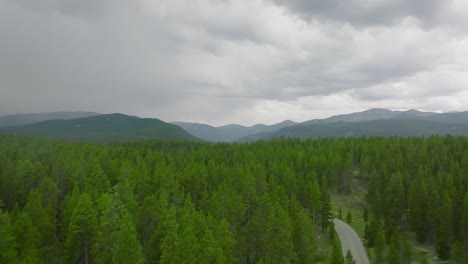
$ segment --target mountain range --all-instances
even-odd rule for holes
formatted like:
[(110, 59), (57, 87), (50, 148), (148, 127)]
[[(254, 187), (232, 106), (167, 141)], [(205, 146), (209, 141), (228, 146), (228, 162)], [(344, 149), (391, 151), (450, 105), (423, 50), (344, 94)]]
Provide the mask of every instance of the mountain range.
[[(334, 116), (323, 119), (314, 119), (299, 123), (288, 120), (272, 125), (258, 124), (250, 127), (234, 124), (217, 127), (205, 124), (182, 122), (167, 123), (155, 118), (142, 118), (120, 114), (103, 115), (90, 112), (61, 112), (0, 117), (0, 133), (33, 135), (75, 140), (104, 142), (130, 140), (153, 139), (200, 140), (212, 142), (241, 142), (263, 140), (280, 137), (310, 138), (325, 137), (393, 136), (428, 136), (437, 134), (468, 135), (468, 112), (439, 113), (414, 110), (402, 111), (395, 111), (384, 109), (370, 109), (366, 111)], [(23, 124), (12, 126), (5, 127), (12, 124)], [(36, 120), (41, 120), (41, 122), (31, 123)], [(82, 118), (73, 118), (77, 116)]]
[(371, 136), (428, 136), (437, 134), (468, 135), (468, 112), (443, 113), (429, 112), (424, 112), (416, 110), (400, 111), (395, 111), (384, 109), (370, 109), (362, 112), (333, 116), (328, 118), (311, 120), (283, 128), (273, 132), (264, 132), (251, 135), (239, 139), (236, 141), (249, 141), (264, 140), (280, 137), (313, 138), (320, 137), (348, 137)]
[(214, 142), (226, 142), (235, 141), (253, 134), (269, 132), (274, 132), (286, 127), (289, 127), (298, 123), (288, 120), (272, 125), (257, 124), (249, 127), (235, 124), (228, 125), (216, 127), (204, 124), (183, 122), (176, 122), (172, 123), (181, 127), (188, 132), (193, 135), (204, 140)]

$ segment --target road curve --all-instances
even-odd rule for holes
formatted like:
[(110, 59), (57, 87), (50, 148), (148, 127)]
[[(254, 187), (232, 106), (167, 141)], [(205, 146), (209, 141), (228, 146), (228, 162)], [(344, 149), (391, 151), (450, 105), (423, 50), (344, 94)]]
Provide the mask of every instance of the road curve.
[(356, 232), (347, 224), (335, 218), (334, 221), (335, 229), (340, 239), (344, 257), (348, 249), (350, 250), (356, 263), (357, 264), (370, 264), (369, 260), (362, 242)]

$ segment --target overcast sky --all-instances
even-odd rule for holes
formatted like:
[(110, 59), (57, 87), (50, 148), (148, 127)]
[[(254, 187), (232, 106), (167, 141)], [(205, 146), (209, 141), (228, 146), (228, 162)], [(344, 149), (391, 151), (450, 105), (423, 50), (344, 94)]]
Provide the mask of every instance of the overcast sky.
[(0, 115), (17, 113), (80, 110), (108, 113), (118, 112), (146, 117), (155, 117), (167, 121), (192, 121), (218, 125), (230, 123), (250, 124), (259, 123), (271, 124), (287, 119), (301, 121), (372, 108), (415, 109), (438, 111), (468, 111), (468, 0), (189, 0), (0, 0)]

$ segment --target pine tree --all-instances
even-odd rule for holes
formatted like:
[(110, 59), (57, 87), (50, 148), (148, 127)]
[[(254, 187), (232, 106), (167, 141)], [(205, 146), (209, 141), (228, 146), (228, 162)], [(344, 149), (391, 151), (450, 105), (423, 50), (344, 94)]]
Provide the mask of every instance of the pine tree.
[(351, 251), (348, 248), (345, 258), (345, 264), (356, 264), (356, 262), (353, 258)]
[(379, 229), (376, 237), (374, 249), (375, 255), (376, 255), (377, 263), (381, 263), (383, 261), (383, 257), (385, 246), (385, 238), (383, 232)]
[(352, 215), (350, 210), (349, 210), (346, 217), (346, 222), (348, 223), (352, 223)]
[(331, 257), (329, 263), (332, 264), (343, 264), (344, 260), (341, 245), (339, 239), (335, 237), (332, 241), (333, 244)]
[(121, 219), (124, 209), (120, 200), (114, 195), (105, 193), (98, 199), (97, 206), (99, 213), (97, 217), (98, 221), (98, 228), (96, 233), (95, 244), (93, 253), (96, 263), (112, 263), (115, 254), (116, 240), (117, 233), (120, 229)]
[(451, 235), (450, 235), (452, 220), (452, 202), (448, 194), (447, 190), (445, 190), (442, 196), (441, 205), (439, 211), (439, 220), (440, 218), (439, 226), (437, 232), (436, 250), (438, 255), (440, 259), (447, 260), (450, 256), (450, 244), (449, 246)]
[(322, 176), (322, 182), (320, 186), (321, 187), (320, 192), (321, 190), (321, 207), (322, 205), (321, 212), (321, 222), (322, 232), (325, 232), (326, 229), (330, 223), (332, 218), (330, 212), (331, 208), (330, 201), (331, 199), (329, 194), (327, 181), (325, 176)]
[[(16, 248), (17, 246), (16, 241), (11, 223), (10, 216), (8, 212), (3, 212), (0, 207), (0, 263), (11, 264), (17, 263), (17, 253)], [(0, 204), (2, 203), (0, 200)]]
[(390, 243), (390, 246), (387, 257), (387, 263), (390, 264), (399, 264), (401, 263), (400, 258), (397, 247), (396, 243), (397, 242), (392, 239)]
[(22, 212), (18, 212), (15, 217), (15, 220), (13, 224), (14, 233), (16, 238), (17, 245), (18, 259), (20, 262), (29, 263), (39, 263), (40, 261), (37, 249), (37, 246), (39, 241), (40, 235), (36, 227), (34, 227), (29, 217), (26, 213)]
[(96, 216), (90, 196), (86, 193), (83, 193), (80, 197), (71, 217), (66, 240), (65, 243), (65, 251), (64, 260), (69, 263), (83, 263), (87, 264), (93, 262), (91, 255), (93, 248), (97, 225)]
[(115, 246), (112, 263), (121, 264), (131, 263), (140, 264), (144, 264), (144, 258), (142, 252), (142, 248), (137, 238), (137, 234), (132, 220), (128, 212), (124, 211), (123, 215), (120, 222), (120, 229), (121, 230), (117, 231), (116, 237)]
[(52, 259), (55, 254), (55, 246), (54, 242), (55, 234), (53, 222), (54, 220), (52, 217), (42, 205), (42, 198), (38, 190), (36, 188), (30, 192), (24, 210), (30, 220), (32, 224), (39, 232), (37, 247), (40, 258), (42, 262), (54, 262)]
[(368, 228), (366, 228), (366, 235), (365, 239), (367, 240), (367, 246), (371, 248), (375, 245), (378, 232), (379, 232), (379, 226), (377, 221), (374, 217), (370, 222), (368, 226)]
[(294, 234), (293, 236), (294, 240), (294, 247), (297, 254), (297, 258), (299, 263), (313, 263), (314, 259), (315, 243), (313, 233), (313, 228), (311, 220), (308, 214), (304, 212), (301, 206), (297, 200), (293, 199), (291, 209), (292, 213), (291, 218), (293, 224)]
[(265, 244), (264, 249), (264, 261), (268, 263), (273, 263), (278, 260), (282, 263), (289, 263), (293, 261), (295, 257), (294, 246), (292, 237), (293, 231), (291, 221), (286, 211), (275, 201), (269, 209), (267, 217), (265, 221), (265, 235), (264, 240)]
[(451, 258), (454, 262), (455, 261), (461, 262), (463, 258), (463, 252), (462, 243), (458, 240), (457, 240), (454, 245), (454, 247)]
[(416, 232), (416, 239), (421, 243), (425, 243), (428, 229), (428, 225), (427, 220), (428, 206), (427, 202), (429, 199), (427, 192), (426, 185), (423, 174), (424, 174), (424, 170), (420, 167), (416, 178), (411, 185), (409, 193), (409, 210), (410, 222), (412, 227)]
[(406, 264), (407, 263), (411, 263), (412, 257), (412, 247), (411, 242), (407, 234), (405, 234), (403, 235), (402, 246), (402, 262)]
[(161, 244), (161, 253), (160, 264), (170, 264), (189, 263), (181, 259), (182, 256), (179, 251), (180, 250), (180, 239), (178, 234), (179, 230), (179, 225), (177, 221), (176, 214), (176, 208), (172, 207), (169, 209), (163, 224), (167, 232)]
[(466, 192), (464, 196), (463, 205), (463, 214), (461, 224), (463, 231), (463, 237), (467, 238), (468, 236), (468, 192)]

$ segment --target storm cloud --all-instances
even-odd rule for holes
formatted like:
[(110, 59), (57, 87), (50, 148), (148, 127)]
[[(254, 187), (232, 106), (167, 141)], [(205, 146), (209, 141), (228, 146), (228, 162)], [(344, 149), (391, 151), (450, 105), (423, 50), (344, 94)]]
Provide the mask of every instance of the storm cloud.
[(0, 114), (70, 110), (82, 110), (108, 113), (117, 112), (172, 121), (190, 121), (214, 124), (240, 123), (245, 124), (278, 122), (287, 119), (300, 121), (375, 107), (395, 109), (416, 109), (436, 111), (463, 111), (468, 103), (468, 3), (463, 0), (396, 1), (386, 0), (364, 1), (248, 0), (161, 0), (157, 1), (145, 0), (0, 0)]

